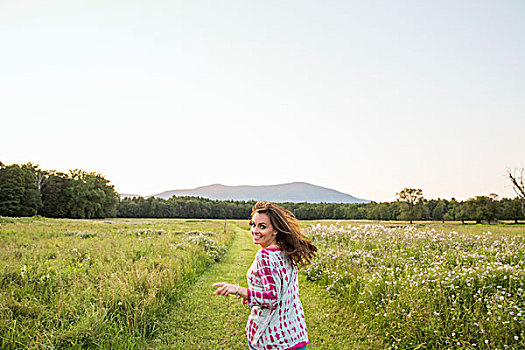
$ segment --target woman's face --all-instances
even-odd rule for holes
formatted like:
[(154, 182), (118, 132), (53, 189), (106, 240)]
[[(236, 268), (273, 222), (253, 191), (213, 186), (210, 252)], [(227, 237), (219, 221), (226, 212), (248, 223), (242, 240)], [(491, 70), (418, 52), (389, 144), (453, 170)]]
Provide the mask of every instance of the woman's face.
[(251, 222), (251, 231), (253, 239), (254, 244), (259, 244), (262, 248), (266, 248), (272, 245), (276, 244), (276, 232), (271, 224), (270, 219), (268, 215), (264, 213), (260, 213), (256, 212), (253, 216)]

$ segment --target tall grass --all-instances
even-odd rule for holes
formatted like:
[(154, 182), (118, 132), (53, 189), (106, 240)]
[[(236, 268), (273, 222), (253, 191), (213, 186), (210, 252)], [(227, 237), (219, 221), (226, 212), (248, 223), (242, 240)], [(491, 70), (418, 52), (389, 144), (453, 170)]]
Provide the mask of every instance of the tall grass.
[(313, 264), (304, 270), (306, 277), (322, 286), (358, 315), (359, 319), (394, 348), (409, 348), (516, 349), (525, 347), (525, 240), (523, 235), (484, 232), (462, 233), (452, 230), (436, 230), (423, 227), (391, 225), (368, 225), (314, 225), (306, 230), (320, 250)]
[(186, 286), (222, 255), (233, 238), (233, 232), (225, 230), (223, 221), (208, 222), (173, 220), (117, 220), (113, 221), (4, 219), (0, 224), (0, 349), (31, 348), (141, 348), (156, 331), (158, 318), (180, 297)]

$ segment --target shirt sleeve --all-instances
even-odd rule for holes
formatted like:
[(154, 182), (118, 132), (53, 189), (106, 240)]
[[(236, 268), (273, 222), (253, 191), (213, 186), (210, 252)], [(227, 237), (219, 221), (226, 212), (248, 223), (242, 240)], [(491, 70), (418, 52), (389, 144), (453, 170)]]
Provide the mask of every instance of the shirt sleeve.
[(257, 305), (265, 308), (269, 308), (273, 309), (277, 307), (280, 298), (281, 290), (281, 277), (276, 267), (272, 262), (269, 252), (263, 249), (256, 254), (256, 262), (257, 272), (260, 276), (264, 287), (264, 291), (255, 291), (248, 289), (248, 305), (251, 307)]

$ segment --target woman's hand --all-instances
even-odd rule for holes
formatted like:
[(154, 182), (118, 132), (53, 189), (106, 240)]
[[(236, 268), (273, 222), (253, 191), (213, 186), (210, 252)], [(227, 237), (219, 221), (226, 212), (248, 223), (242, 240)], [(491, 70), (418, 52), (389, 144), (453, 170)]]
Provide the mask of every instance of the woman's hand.
[(218, 287), (216, 291), (215, 290), (215, 294), (227, 296), (231, 294), (237, 294), (238, 292), (239, 287), (235, 285), (230, 284), (223, 282), (219, 282), (221, 283), (217, 283), (213, 284), (213, 287)]
[(244, 305), (248, 304), (248, 300), (249, 298), (248, 293), (248, 289), (244, 287), (240, 287), (237, 285), (230, 284), (223, 282), (219, 282), (221, 283), (217, 283), (213, 284), (213, 287), (218, 287), (216, 291), (214, 292), (215, 294), (227, 296), (231, 294), (237, 295), (238, 300), (239, 299), (243, 299), (241, 301), (243, 305)]

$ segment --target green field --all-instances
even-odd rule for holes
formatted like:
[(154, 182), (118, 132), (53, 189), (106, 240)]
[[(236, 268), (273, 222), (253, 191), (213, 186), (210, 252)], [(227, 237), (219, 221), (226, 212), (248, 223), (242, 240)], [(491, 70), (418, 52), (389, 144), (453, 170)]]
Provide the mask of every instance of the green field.
[[(219, 297), (213, 294), (212, 283), (222, 281), (245, 284), (245, 275), (258, 247), (252, 244), (246, 221), (146, 219), (84, 220), (57, 220), (34, 218), (0, 218), (0, 349), (110, 348), (119, 349), (228, 349), (247, 348), (244, 327), (249, 311), (234, 298)], [(525, 227), (510, 225), (469, 225), (429, 223), (383, 223), (321, 221), (301, 223), (320, 250), (316, 261), (301, 273), (300, 287), (311, 343), (309, 349), (459, 348), (466, 349), (518, 349), (524, 347), (525, 327)]]
[(192, 282), (225, 253), (234, 236), (232, 229), (225, 230), (224, 222), (207, 222), (191, 220), (108, 220), (104, 221), (5, 219), (0, 228), (0, 348), (81, 348), (90, 347), (139, 348), (156, 332), (159, 317), (178, 299)]

